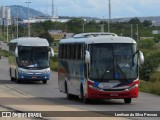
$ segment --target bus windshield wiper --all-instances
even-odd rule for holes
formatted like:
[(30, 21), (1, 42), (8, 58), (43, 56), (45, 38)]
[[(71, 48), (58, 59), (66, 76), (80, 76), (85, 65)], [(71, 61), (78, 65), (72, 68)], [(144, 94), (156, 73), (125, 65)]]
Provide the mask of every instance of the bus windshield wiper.
[(110, 65), (108, 65), (105, 70), (103, 74), (101, 75), (101, 79), (103, 79), (106, 73), (106, 72), (110, 72), (109, 67), (110, 69)]
[(119, 69), (123, 76), (124, 76), (125, 80), (127, 80), (127, 78), (125, 74), (121, 68), (117, 63), (116, 65), (118, 69)]

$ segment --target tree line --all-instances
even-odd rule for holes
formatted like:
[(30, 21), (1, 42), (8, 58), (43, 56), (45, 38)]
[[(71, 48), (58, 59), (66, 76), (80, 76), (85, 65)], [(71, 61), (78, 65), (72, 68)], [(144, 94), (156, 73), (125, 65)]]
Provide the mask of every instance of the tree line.
[[(136, 16), (135, 18), (133, 18), (127, 22), (111, 22), (110, 25), (110, 31), (120, 36), (124, 36), (131, 37), (131, 24), (132, 26), (132, 37), (137, 41), (139, 48), (139, 49), (143, 51), (145, 56), (145, 63), (140, 68), (140, 78), (145, 80), (148, 81), (150, 80), (150, 75), (156, 71), (160, 66), (160, 47), (156, 45), (159, 43), (160, 39), (160, 34), (154, 35), (152, 33), (153, 30), (157, 30), (160, 29), (160, 27), (153, 26), (151, 21), (145, 19), (142, 23)], [(65, 23), (59, 22), (57, 21), (53, 22), (49, 20), (44, 22), (36, 23), (31, 24), (31, 36), (36, 37), (46, 38), (50, 43), (54, 41), (54, 39), (49, 35), (48, 30), (61, 30), (64, 32), (72, 33), (93, 32), (101, 32), (101, 25), (104, 25), (104, 32), (108, 32), (108, 22), (106, 21), (102, 21), (98, 23), (94, 20), (89, 21), (87, 22), (80, 18), (75, 18)], [(18, 36), (20, 37), (28, 36), (27, 25), (19, 25), (19, 31)], [(16, 26), (11, 25), (13, 26), (9, 26), (9, 39), (16, 37)], [(2, 25), (1, 27), (0, 33), (0, 39), (2, 40), (6, 38), (6, 28), (2, 29)], [(140, 37), (153, 37), (153, 39), (150, 39), (140, 40)], [(139, 38), (137, 40), (137, 24), (138, 26), (138, 36)]]

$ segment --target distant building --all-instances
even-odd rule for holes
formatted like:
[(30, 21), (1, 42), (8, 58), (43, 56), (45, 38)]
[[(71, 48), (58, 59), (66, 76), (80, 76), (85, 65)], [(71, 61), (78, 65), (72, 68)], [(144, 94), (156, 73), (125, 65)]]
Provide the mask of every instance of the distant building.
[(153, 29), (152, 34), (160, 34), (160, 30), (154, 30)]
[(52, 18), (48, 19), (49, 18), (32, 18), (28, 19), (30, 20), (26, 19), (18, 22), (21, 24), (27, 24), (28, 22), (31, 23), (35, 23), (44, 22), (50, 20), (53, 22), (56, 22), (54, 21), (65, 23), (63, 22), (67, 22), (71, 19), (61, 19), (57, 18), (59, 19)]
[(0, 9), (0, 15), (1, 21), (0, 19), (1, 23), (0, 24), (5, 26), (10, 25), (11, 25), (11, 11), (9, 7), (1, 6)]
[(68, 33), (64, 32), (61, 30), (48, 30), (48, 32), (51, 36), (52, 37), (53, 37), (55, 42), (61, 40), (61, 39), (66, 37), (66, 38), (70, 37), (74, 35), (74, 33)]
[(48, 30), (48, 33), (52, 36), (50, 37), (54, 38), (54, 42), (55, 41), (62, 39), (64, 36), (64, 32), (63, 34), (62, 30)]
[(152, 21), (152, 26), (160, 26), (160, 20), (156, 20), (158, 21)]
[(140, 40), (150, 39), (154, 39), (154, 37), (140, 37)]

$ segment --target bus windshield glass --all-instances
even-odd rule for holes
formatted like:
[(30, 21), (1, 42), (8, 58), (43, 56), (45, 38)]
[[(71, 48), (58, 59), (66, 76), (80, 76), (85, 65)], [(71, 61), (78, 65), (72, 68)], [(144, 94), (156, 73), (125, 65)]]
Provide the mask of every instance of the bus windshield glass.
[(33, 68), (33, 69), (37, 68), (38, 69), (42, 69), (49, 68), (49, 62), (48, 51), (48, 47), (33, 47), (19, 46), (18, 49), (18, 65), (19, 67), (27, 69), (27, 68), (29, 69)]
[(100, 81), (115, 80), (125, 80), (136, 79), (138, 76), (138, 66), (137, 55), (135, 54), (136, 50), (136, 46), (135, 44), (125, 43), (104, 43), (102, 44), (93, 44), (89, 45), (90, 52), (91, 58), (91, 62), (89, 66), (89, 78), (96, 81)]

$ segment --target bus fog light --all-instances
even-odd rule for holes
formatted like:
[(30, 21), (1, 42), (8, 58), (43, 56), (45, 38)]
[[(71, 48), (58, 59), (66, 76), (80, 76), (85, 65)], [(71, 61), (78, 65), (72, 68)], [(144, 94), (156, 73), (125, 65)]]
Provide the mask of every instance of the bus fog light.
[(93, 85), (89, 85), (89, 88), (93, 88)]
[(129, 89), (125, 89), (125, 91), (129, 91)]
[(135, 85), (129, 88), (129, 90), (131, 90), (139, 86), (137, 85), (139, 84), (135, 84)]
[(105, 91), (103, 89), (96, 87), (93, 85), (89, 85), (89, 88), (95, 89), (101, 91)]

